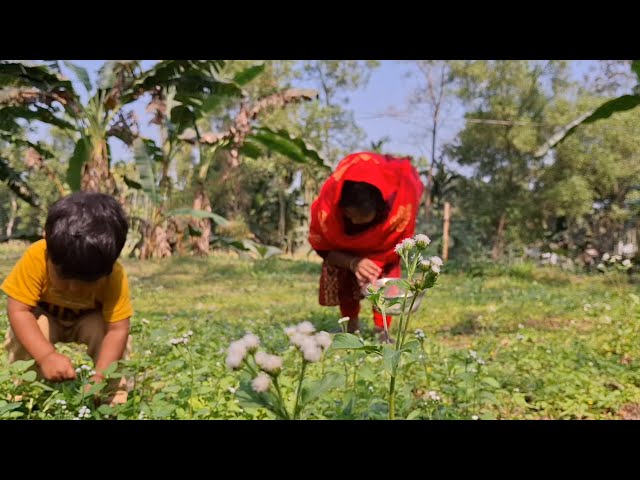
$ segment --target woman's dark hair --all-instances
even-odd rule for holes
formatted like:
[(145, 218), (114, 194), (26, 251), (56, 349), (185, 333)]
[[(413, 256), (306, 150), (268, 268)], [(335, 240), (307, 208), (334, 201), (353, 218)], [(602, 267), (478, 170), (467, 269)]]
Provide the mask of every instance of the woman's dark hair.
[(124, 246), (129, 228), (126, 216), (120, 204), (111, 196), (100, 193), (77, 192), (57, 201), (49, 210), (45, 226), (47, 254), (61, 277), (86, 281), (93, 281), (110, 274)]
[(361, 182), (345, 180), (343, 185), (339, 203), (340, 208), (350, 207), (355, 208), (364, 213), (369, 213), (374, 212), (378, 214), (384, 213), (387, 209), (387, 205), (380, 190), (373, 185), (366, 182)]

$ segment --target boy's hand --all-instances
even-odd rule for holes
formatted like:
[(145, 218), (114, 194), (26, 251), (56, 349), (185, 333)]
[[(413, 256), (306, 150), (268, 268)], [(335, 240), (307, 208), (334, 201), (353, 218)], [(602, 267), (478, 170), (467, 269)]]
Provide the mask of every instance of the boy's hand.
[(76, 378), (76, 374), (70, 359), (66, 356), (54, 351), (40, 359), (38, 363), (45, 379), (51, 381), (60, 381), (73, 380)]

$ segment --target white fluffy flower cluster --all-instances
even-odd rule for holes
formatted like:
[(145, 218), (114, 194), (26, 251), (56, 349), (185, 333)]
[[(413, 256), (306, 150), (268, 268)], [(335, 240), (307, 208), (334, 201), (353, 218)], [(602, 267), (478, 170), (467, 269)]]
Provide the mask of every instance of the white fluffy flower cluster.
[(319, 332), (314, 335), (315, 328), (309, 321), (304, 321), (296, 326), (285, 328), (285, 332), (289, 338), (291, 344), (299, 348), (302, 353), (305, 360), (309, 362), (317, 362), (322, 358), (322, 354), (331, 344), (331, 338), (329, 334), (323, 331)]
[(226, 364), (228, 368), (233, 369), (239, 368), (248, 353), (256, 350), (260, 344), (260, 339), (255, 335), (251, 333), (248, 333), (239, 340), (232, 342), (229, 346), (227, 350)]

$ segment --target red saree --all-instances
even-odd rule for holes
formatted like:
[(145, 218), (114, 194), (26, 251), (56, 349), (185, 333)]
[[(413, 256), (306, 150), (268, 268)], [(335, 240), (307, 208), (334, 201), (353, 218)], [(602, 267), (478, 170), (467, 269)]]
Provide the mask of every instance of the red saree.
[[(349, 155), (340, 162), (335, 171), (323, 185), (318, 198), (312, 203), (309, 242), (316, 251), (343, 251), (371, 259), (389, 274), (392, 269), (397, 276), (399, 258), (394, 250), (396, 244), (406, 238), (414, 235), (416, 217), (424, 187), (416, 170), (408, 158), (400, 158), (368, 152), (360, 152)], [(366, 182), (376, 186), (390, 206), (390, 211), (386, 219), (363, 232), (351, 236), (345, 233), (343, 215), (338, 205), (343, 185), (346, 180)], [(327, 266), (325, 262), (320, 283), (320, 305), (340, 305), (348, 298), (357, 299), (361, 298), (355, 277), (350, 271), (335, 267)]]

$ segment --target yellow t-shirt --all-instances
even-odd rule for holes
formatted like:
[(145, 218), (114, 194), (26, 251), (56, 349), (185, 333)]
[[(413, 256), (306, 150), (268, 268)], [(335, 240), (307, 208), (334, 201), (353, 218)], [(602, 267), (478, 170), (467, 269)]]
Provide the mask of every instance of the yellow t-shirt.
[(77, 313), (83, 310), (101, 309), (105, 322), (115, 322), (127, 319), (133, 315), (126, 272), (120, 263), (116, 262), (110, 275), (90, 284), (85, 288), (72, 292), (58, 290), (51, 285), (47, 270), (46, 240), (42, 239), (36, 242), (29, 247), (0, 287), (8, 296), (29, 306), (36, 307), (41, 301), (63, 309), (69, 309)]

